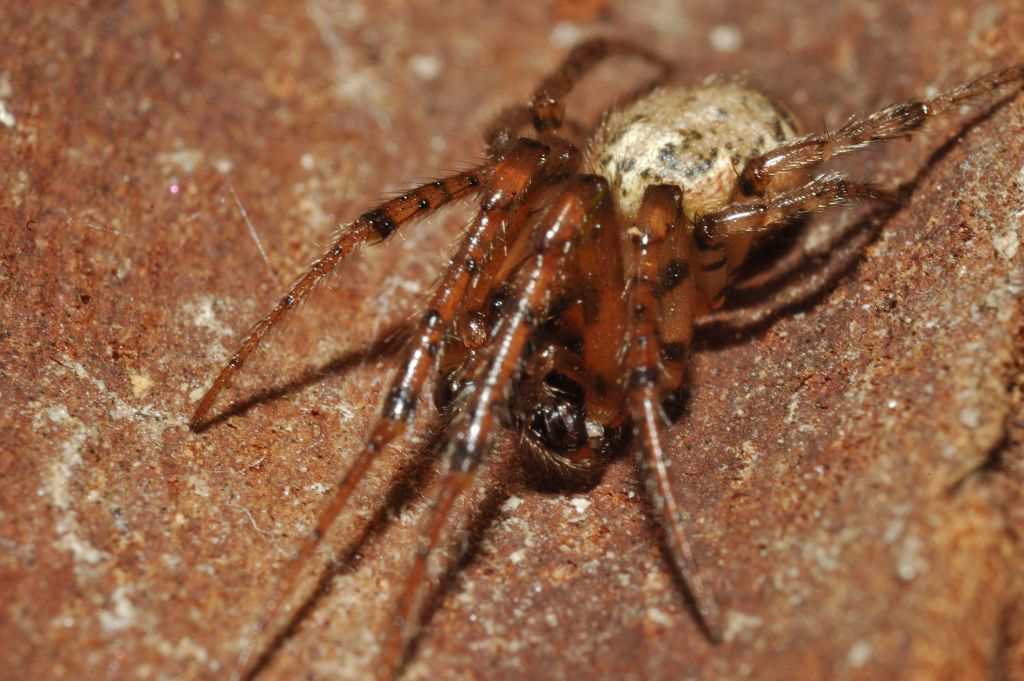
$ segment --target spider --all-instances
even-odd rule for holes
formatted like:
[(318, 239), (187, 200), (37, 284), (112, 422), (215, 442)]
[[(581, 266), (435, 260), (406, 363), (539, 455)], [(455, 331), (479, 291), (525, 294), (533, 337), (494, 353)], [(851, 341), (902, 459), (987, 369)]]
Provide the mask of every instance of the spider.
[[(386, 679), (399, 672), (411, 639), (408, 625), (422, 601), (428, 558), (441, 539), (456, 500), (470, 487), (500, 424), (519, 430), (531, 463), (562, 478), (596, 480), (613, 444), (628, 437), (639, 455), (647, 496), (661, 524), (671, 562), (709, 639), (721, 639), (720, 612), (698, 569), (687, 535), (689, 522), (671, 487), (663, 445), (664, 401), (682, 387), (696, 321), (718, 310), (754, 242), (796, 219), (835, 206), (885, 198), (880, 190), (839, 173), (817, 171), (829, 159), (914, 133), (930, 119), (996, 89), (1024, 82), (1024, 64), (996, 71), (928, 98), (892, 105), (826, 133), (803, 134), (789, 110), (747, 86), (722, 81), (689, 88), (665, 87), (672, 66), (658, 55), (632, 42), (598, 37), (578, 45), (539, 85), (528, 103), (505, 108), (486, 131), (486, 159), (470, 169), (417, 187), (370, 210), (350, 224), (249, 333), (199, 402), (190, 424), (200, 430), (214, 401), (272, 329), (361, 244), (384, 240), (403, 227), (462, 198), (474, 198), (479, 207), (418, 316), (378, 418), (358, 455), (286, 571), (281, 588), (257, 628), (256, 635), (277, 619), (299, 576), (378, 455), (409, 428), (423, 394), (431, 392), (448, 419), (440, 450), (446, 465), (380, 650), (376, 673)], [(657, 75), (607, 112), (592, 132), (566, 116), (564, 99), (586, 72), (611, 56), (637, 58), (657, 69)], [(253, 677), (280, 643), (280, 636), (253, 659), (254, 641), (242, 649), (232, 678)], [(518, 136), (528, 126), (533, 136)]]

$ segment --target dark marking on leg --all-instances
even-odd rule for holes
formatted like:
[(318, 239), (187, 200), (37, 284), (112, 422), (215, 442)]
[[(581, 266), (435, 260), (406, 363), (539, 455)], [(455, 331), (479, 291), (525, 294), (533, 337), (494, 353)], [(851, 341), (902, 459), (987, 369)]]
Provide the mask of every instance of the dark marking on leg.
[(689, 349), (687, 344), (683, 342), (663, 342), (661, 349), (661, 356), (665, 361), (676, 362), (683, 361), (686, 357)]
[(630, 389), (634, 389), (657, 383), (659, 379), (660, 372), (658, 367), (642, 366), (636, 368), (631, 372), (628, 384)]
[(710, 272), (715, 271), (725, 266), (726, 262), (726, 258), (723, 257), (719, 260), (708, 263), (701, 265), (701, 269), (706, 272)]
[(687, 279), (690, 274), (690, 266), (686, 261), (679, 259), (672, 259), (662, 270), (659, 277), (659, 283), (662, 290), (667, 291), (673, 290)]
[(395, 230), (396, 226), (395, 222), (381, 209), (378, 209), (364, 214), (362, 218), (367, 221), (382, 239), (387, 237)]

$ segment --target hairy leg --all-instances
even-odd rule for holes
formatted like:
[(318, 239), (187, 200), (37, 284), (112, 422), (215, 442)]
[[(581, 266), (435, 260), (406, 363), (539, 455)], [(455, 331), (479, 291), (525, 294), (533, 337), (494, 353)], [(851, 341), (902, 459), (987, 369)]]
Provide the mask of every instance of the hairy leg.
[(413, 419), (417, 402), (431, 371), (435, 370), (443, 351), (443, 342), (459, 309), (472, 272), (485, 258), (496, 235), (502, 232), (510, 215), (525, 198), (532, 186), (574, 167), (572, 157), (551, 157), (548, 147), (530, 140), (522, 140), (503, 160), (495, 165), (481, 192), (480, 210), (431, 295), (427, 309), (416, 326), (403, 352), (401, 366), (385, 398), (381, 412), (366, 442), (326, 507), (319, 512), (315, 531), (303, 542), (296, 558), (286, 568), (283, 585), (257, 626), (254, 638), (239, 656), (232, 679), (251, 678), (269, 659), (280, 642), (276, 640), (257, 657), (254, 665), (249, 669), (250, 659), (255, 651), (256, 637), (277, 618), (282, 607), (291, 596), (299, 578), (324, 537), (347, 504), (354, 490), (384, 447), (404, 432)]
[(581, 231), (578, 253), (578, 280), (582, 287), (583, 315), (583, 358), (587, 371), (588, 379), (585, 385), (588, 416), (603, 426), (614, 426), (622, 421), (624, 394), (620, 381), (621, 363), (619, 348), (625, 328), (625, 313), (621, 301), (625, 275), (623, 266), (619, 222), (609, 201)]
[(488, 155), (492, 157), (498, 154), (512, 143), (526, 126), (532, 124), (538, 133), (553, 132), (568, 124), (573, 135), (583, 136), (585, 127), (574, 121), (565, 119), (564, 99), (586, 73), (606, 59), (615, 56), (637, 57), (659, 67), (659, 74), (642, 88), (648, 89), (665, 80), (671, 71), (671, 65), (656, 54), (639, 45), (626, 41), (597, 38), (578, 44), (556, 69), (543, 79), (535, 91), (529, 104), (518, 104), (507, 107), (498, 112), (485, 129), (485, 140)]
[(535, 230), (534, 251), (515, 275), (513, 308), (502, 316), (490, 342), (487, 361), (481, 363), (473, 378), (475, 387), (468, 405), (451, 424), (452, 433), (443, 449), (447, 469), (439, 485), (439, 491), (425, 524), (424, 537), (397, 602), (392, 626), (382, 647), (378, 672), (382, 679), (392, 678), (402, 661), (408, 640), (406, 624), (419, 608), (426, 569), (430, 554), (437, 546), (455, 501), (472, 484), (480, 463), (491, 443), (495, 425), (495, 410), (507, 402), (508, 390), (520, 365), (531, 333), (544, 318), (553, 288), (557, 283), (562, 263), (582, 225), (608, 197), (607, 181), (595, 176), (576, 176), (566, 184), (564, 193), (548, 208)]
[[(815, 178), (801, 186), (774, 196), (731, 204), (719, 210), (701, 216), (695, 221), (694, 240), (698, 250), (706, 252), (720, 245), (724, 240), (733, 235), (766, 233), (802, 216), (821, 211), (834, 206), (850, 204), (863, 200), (882, 199), (888, 198), (884, 193), (870, 185), (850, 180), (838, 174), (827, 174)], [(720, 268), (726, 267), (723, 260)]]
[(843, 241), (837, 243), (830, 252), (827, 262), (792, 285), (786, 287), (777, 295), (762, 303), (752, 306), (713, 312), (699, 319), (698, 326), (703, 330), (739, 330), (753, 328), (765, 323), (796, 307), (806, 303), (829, 289), (863, 257), (865, 248), (875, 236), (876, 229), (859, 229)]
[(682, 384), (694, 333), (694, 320), (705, 314), (708, 302), (699, 295), (696, 279), (701, 270), (695, 271), (693, 265), (697, 260), (689, 225), (684, 216), (682, 221), (674, 223), (674, 227), (668, 230), (658, 265), (657, 280), (651, 284), (657, 293), (660, 310), (658, 325), (661, 363), (664, 371), (664, 390), (673, 390)]
[(638, 44), (629, 41), (595, 37), (576, 46), (557, 69), (542, 81), (533, 94), (529, 108), (535, 128), (540, 133), (556, 131), (562, 126), (565, 113), (565, 98), (584, 75), (607, 58), (614, 56), (630, 56), (642, 59), (658, 67), (660, 71), (654, 82), (663, 81), (672, 71), (671, 65), (655, 53)]
[(944, 113), (965, 102), (975, 99), (1001, 87), (1024, 84), (1024, 63), (1003, 70), (991, 73), (943, 92), (927, 100), (913, 100), (889, 106), (864, 118), (855, 117), (836, 131), (809, 135), (783, 144), (747, 162), (738, 179), (739, 195), (748, 197), (762, 196), (769, 191), (775, 179), (797, 170), (811, 168), (834, 157), (868, 147), (876, 143), (907, 136), (919, 129), (930, 119)]
[[(625, 358), (628, 393), (635, 441), (639, 445), (646, 490), (663, 530), (674, 568), (692, 599), (699, 617), (710, 637), (716, 641), (721, 639), (718, 607), (701, 578), (687, 537), (688, 517), (677, 501), (669, 479), (667, 458), (661, 444), (661, 431), (665, 420), (659, 403), (663, 393), (678, 386), (669, 384), (662, 359), (662, 338), (664, 333), (687, 336), (692, 333), (693, 318), (675, 318), (675, 328), (661, 328), (663, 313), (660, 298), (663, 292), (659, 265), (666, 240), (672, 232), (681, 230), (683, 223), (681, 189), (671, 185), (656, 185), (647, 189), (636, 219), (636, 230), (631, 234), (636, 255), (636, 270), (629, 283), (627, 298), (628, 332)], [(685, 354), (674, 361), (685, 362)]]
[(327, 251), (300, 276), (270, 312), (260, 319), (247, 334), (237, 350), (222, 369), (201, 399), (191, 419), (192, 429), (201, 427), (210, 408), (220, 392), (240, 369), (270, 331), (326, 277), (361, 244), (388, 236), (401, 226), (419, 217), (429, 214), (459, 198), (472, 194), (490, 174), (491, 165), (483, 166), (420, 186), (367, 212), (346, 228)]

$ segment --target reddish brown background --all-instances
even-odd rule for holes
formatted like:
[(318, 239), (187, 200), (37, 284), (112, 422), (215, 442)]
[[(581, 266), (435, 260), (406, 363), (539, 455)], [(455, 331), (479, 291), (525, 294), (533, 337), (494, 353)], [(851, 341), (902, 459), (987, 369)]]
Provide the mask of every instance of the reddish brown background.
[[(785, 100), (812, 128), (1024, 59), (1024, 2), (991, 2), (675, 2), (656, 0), (609, 2), (162, 2), (3, 3), (0, 15), (0, 352), (0, 677), (7, 679), (221, 679), (275, 587), (275, 577), (361, 441), (394, 359), (359, 352), (414, 308), (458, 222), (435, 220), (352, 262), (247, 370), (217, 409), (242, 405), (201, 435), (185, 427), (193, 402), (247, 327), (341, 222), (391, 189), (478, 158), (480, 129), (503, 104), (518, 100), (581, 36), (603, 33), (640, 39), (680, 64), (680, 81), (735, 72)], [(406, 678), (839, 679), (1024, 679), (1021, 555), (1024, 499), (1020, 395), (1024, 206), (1024, 98), (1017, 96), (957, 137), (953, 120), (910, 142), (894, 143), (854, 168), (889, 185), (919, 177), (860, 265), (823, 299), (754, 333), (711, 337), (694, 365), (689, 413), (671, 432), (672, 472), (699, 525), (694, 542), (726, 616), (727, 642), (713, 647), (702, 637), (664, 562), (629, 456), (616, 462), (595, 491), (572, 495), (536, 491), (494, 467), (479, 496), (483, 531), (469, 563), (457, 569), (426, 628)], [(349, 557), (263, 678), (359, 678), (365, 673), (411, 549), (426, 487), (420, 483), (390, 506), (384, 498), (396, 471), (427, 450), (425, 430), (393, 452), (364, 485), (356, 512), (330, 542)], [(632, 72), (622, 65), (604, 70), (572, 102), (595, 110), (605, 86)], [(267, 252), (264, 260), (240, 207)]]

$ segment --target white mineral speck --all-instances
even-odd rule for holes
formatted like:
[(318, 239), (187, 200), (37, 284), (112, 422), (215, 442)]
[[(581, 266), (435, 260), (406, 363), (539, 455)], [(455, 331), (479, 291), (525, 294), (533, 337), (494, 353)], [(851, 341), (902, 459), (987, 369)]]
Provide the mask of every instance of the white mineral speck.
[(431, 55), (416, 54), (412, 56), (409, 60), (408, 64), (413, 73), (422, 80), (429, 81), (436, 79), (440, 74), (442, 70), (442, 64), (439, 59)]
[(179, 170), (187, 174), (193, 173), (203, 160), (204, 156), (203, 151), (198, 149), (181, 149), (176, 151), (160, 153), (156, 155), (156, 162), (162, 166), (165, 174), (172, 174), (175, 170)]
[(742, 46), (742, 34), (736, 26), (729, 24), (721, 24), (713, 28), (709, 35), (709, 40), (713, 48), (721, 52), (732, 53), (737, 52)]
[(316, 482), (318, 483), (313, 483), (305, 487), (305, 490), (313, 492), (317, 494), (321, 495), (325, 494), (328, 490), (328, 486), (322, 483)]
[(664, 626), (669, 626), (672, 622), (671, 618), (663, 611), (656, 607), (651, 607), (646, 612), (646, 618), (655, 623)]
[(1021, 237), (1024, 230), (1024, 211), (1017, 211), (1011, 218), (1010, 223), (1004, 231), (992, 236), (993, 245), (1000, 257), (1006, 260), (1010, 260), (1016, 256), (1019, 250)]
[(865, 641), (858, 641), (849, 650), (847, 656), (847, 662), (851, 667), (856, 668), (861, 667), (871, 659), (873, 650), (871, 644)]
[(763, 619), (757, 616), (737, 611), (731, 611), (726, 615), (723, 635), (724, 641), (730, 641), (735, 640), (745, 634), (762, 626), (763, 624)]
[(518, 549), (508, 556), (509, 562), (517, 565), (522, 563), (525, 558), (525, 549)]
[(501, 505), (501, 511), (505, 513), (512, 513), (516, 511), (523, 502), (522, 498), (512, 495)]
[(570, 22), (560, 22), (555, 24), (550, 35), (550, 40), (555, 46), (563, 48), (571, 48), (582, 40), (583, 33), (579, 26)]
[(585, 513), (591, 504), (591, 500), (583, 498), (574, 498), (569, 501), (569, 503), (576, 511), (576, 512), (581, 514)]
[(137, 397), (138, 397), (146, 393), (154, 384), (153, 380), (148, 375), (129, 370), (129, 375), (133, 393)]
[(15, 117), (6, 106), (6, 103), (0, 100), (0, 124), (12, 129), (16, 123), (16, 119)]
[(928, 566), (927, 562), (921, 554), (923, 546), (922, 542), (917, 536), (907, 536), (901, 547), (900, 553), (897, 559), (897, 572), (900, 578), (906, 581), (911, 581), (919, 574), (926, 570)]
[(967, 407), (962, 410), (960, 414), (961, 423), (968, 428), (977, 428), (980, 424), (982, 416), (980, 410), (975, 407)]

